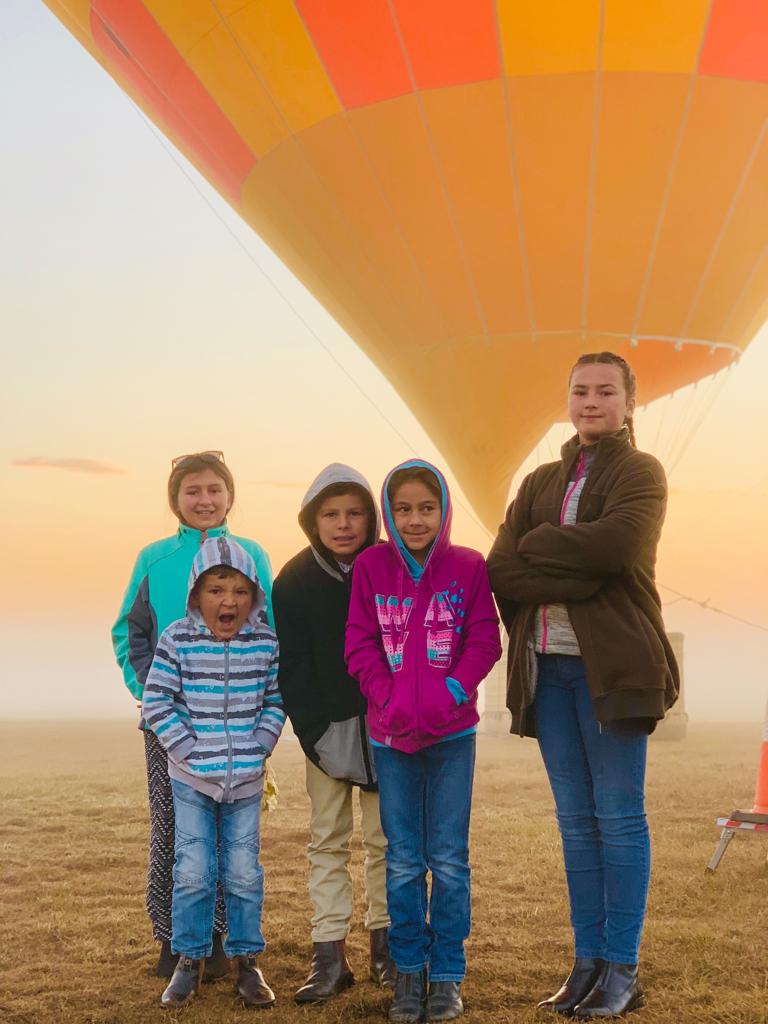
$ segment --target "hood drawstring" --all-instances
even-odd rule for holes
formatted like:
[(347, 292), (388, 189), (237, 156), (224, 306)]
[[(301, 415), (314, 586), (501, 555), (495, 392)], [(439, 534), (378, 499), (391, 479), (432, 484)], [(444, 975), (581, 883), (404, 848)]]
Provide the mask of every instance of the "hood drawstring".
[(430, 561), (427, 567), (427, 574), (429, 578), (429, 584), (430, 588), (434, 593), (435, 585), (433, 575), (433, 563), (434, 562)]
[(397, 583), (398, 599), (398, 607), (402, 609), (403, 605), (404, 597), (405, 567), (402, 561), (400, 561), (398, 569), (398, 579)]

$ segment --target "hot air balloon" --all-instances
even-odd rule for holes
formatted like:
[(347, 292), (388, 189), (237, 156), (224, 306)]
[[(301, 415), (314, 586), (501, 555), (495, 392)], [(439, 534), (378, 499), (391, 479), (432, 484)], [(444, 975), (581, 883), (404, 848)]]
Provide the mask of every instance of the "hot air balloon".
[(638, 372), (642, 403), (710, 375), (738, 357), (765, 319), (768, 306), (768, 5), (762, 0), (318, 0), (45, 0), (63, 23), (319, 299), (392, 382), (439, 446), (482, 520), (491, 528), (500, 520), (514, 468), (563, 410), (566, 372), (579, 352), (607, 348), (629, 355)]

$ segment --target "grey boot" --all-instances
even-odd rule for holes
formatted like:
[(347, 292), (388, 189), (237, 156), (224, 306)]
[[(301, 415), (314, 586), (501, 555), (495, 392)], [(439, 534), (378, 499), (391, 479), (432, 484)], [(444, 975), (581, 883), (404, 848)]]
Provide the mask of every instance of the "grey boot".
[(204, 961), (200, 959), (193, 959), (180, 954), (177, 965), (170, 982), (161, 996), (161, 1005), (165, 1008), (175, 1008), (185, 1005), (190, 1002), (199, 991)]
[(405, 973), (397, 971), (393, 1000), (390, 1006), (388, 1016), (390, 1021), (400, 1024), (414, 1024), (424, 1019), (426, 1007), (427, 993), (427, 972), (425, 968), (415, 973)]
[(463, 1002), (460, 993), (461, 983), (452, 981), (437, 981), (429, 984), (426, 1011), (426, 1021), (447, 1021), (452, 1020), (460, 1016), (464, 1010)]

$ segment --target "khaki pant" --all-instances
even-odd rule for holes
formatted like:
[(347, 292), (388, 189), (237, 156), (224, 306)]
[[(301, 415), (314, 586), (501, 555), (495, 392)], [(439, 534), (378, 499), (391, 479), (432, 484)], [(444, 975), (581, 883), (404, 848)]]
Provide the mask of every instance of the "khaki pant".
[(307, 758), (306, 763), (306, 783), (311, 805), (309, 856), (310, 868), (309, 891), (315, 912), (312, 918), (312, 942), (332, 941), (347, 938), (353, 907), (352, 881), (348, 866), (351, 854), (349, 845), (353, 830), (353, 791), (358, 791), (361, 811), (363, 843), (365, 848), (366, 928), (372, 930), (389, 926), (386, 899), (385, 864), (386, 841), (380, 823), (378, 793), (362, 791), (348, 783), (329, 778)]

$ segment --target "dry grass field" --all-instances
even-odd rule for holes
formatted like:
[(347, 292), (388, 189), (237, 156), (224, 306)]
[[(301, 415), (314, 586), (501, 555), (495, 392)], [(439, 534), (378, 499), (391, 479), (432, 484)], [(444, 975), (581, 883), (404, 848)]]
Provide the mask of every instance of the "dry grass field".
[[(128, 1024), (184, 1018), (185, 1024), (233, 1024), (255, 1017), (235, 1000), (228, 980), (205, 987), (198, 1002), (177, 1016), (157, 1006), (162, 983), (151, 973), (156, 954), (142, 902), (147, 838), (142, 742), (130, 722), (64, 723), (5, 723), (1, 729), (3, 814), (0, 823), (1, 918), (0, 1019), (8, 1024)], [(715, 816), (750, 803), (759, 746), (759, 728), (697, 726), (683, 743), (654, 742), (650, 748), (649, 807), (654, 844), (654, 869), (642, 968), (650, 1004), (633, 1019), (644, 1024), (766, 1024), (768, 1020), (768, 842), (754, 837), (736, 837), (715, 877), (703, 872), (716, 841)], [(572, 956), (561, 859), (549, 792), (534, 742), (507, 737), (480, 742), (472, 839), (474, 918), (465, 991), (467, 1024), (482, 1021), (540, 1021), (533, 1004), (559, 984)], [(325, 1007), (298, 1009), (290, 997), (305, 975), (310, 945), (305, 851), (308, 810), (299, 745), (288, 739), (280, 744), (274, 759), (281, 789), (280, 808), (265, 819), (262, 842), (267, 876), (265, 973), (278, 993), (278, 1006), (268, 1014), (269, 1024), (331, 1024), (384, 1019), (387, 998), (366, 979), (366, 936), (358, 916), (349, 944), (359, 984)], [(356, 845), (353, 870), (359, 882), (361, 855)]]

